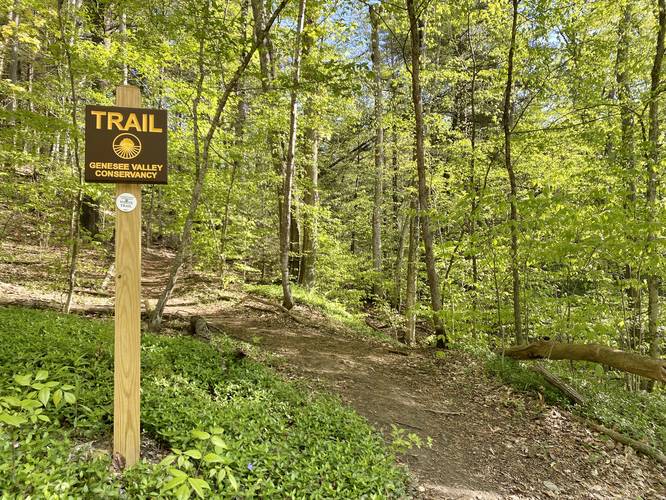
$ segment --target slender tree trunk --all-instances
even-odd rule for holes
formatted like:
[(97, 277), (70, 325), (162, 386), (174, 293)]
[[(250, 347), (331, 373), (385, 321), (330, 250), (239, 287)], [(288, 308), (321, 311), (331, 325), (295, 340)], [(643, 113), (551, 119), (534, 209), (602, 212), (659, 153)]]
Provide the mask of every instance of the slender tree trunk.
[[(19, 37), (20, 17), (19, 11), (20, 5), (19, 0), (14, 0), (13, 4), (11, 24), (12, 24), (11, 50), (11, 54), (9, 72), (10, 81), (15, 84), (18, 82), (19, 54), (20, 41)], [(15, 112), (17, 108), (17, 100), (15, 92), (13, 90), (10, 107), (10, 112)], [(61, 11), (61, 7), (59, 4), (59, 14)]]
[(65, 54), (69, 79), (71, 106), (70, 114), (71, 118), (73, 145), (73, 152), (72, 161), (77, 183), (75, 197), (72, 203), (72, 209), (70, 223), (70, 237), (68, 283), (68, 290), (63, 309), (66, 314), (70, 312), (75, 289), (80, 239), (80, 217), (82, 197), (82, 171), (79, 156), (78, 125), (78, 98), (72, 62), (70, 39), (65, 36), (64, 14), (62, 8), (62, 1), (58, 5), (58, 21), (61, 40)]
[(296, 193), (293, 190), (293, 186), (297, 181), (295, 167), (292, 173), (292, 198), (290, 220), (289, 253), (289, 271), (290, 279), (298, 280), (300, 272), (301, 252), (301, 244), (299, 220), (300, 211), (298, 205), (298, 201)]
[(311, 145), (311, 158), (306, 164), (306, 184), (304, 196), (304, 203), (306, 207), (306, 211), (303, 217), (303, 239), (302, 258), (299, 281), (303, 285), (309, 290), (314, 286), (316, 277), (315, 271), (317, 244), (317, 210), (319, 202), (318, 185), (318, 165), (319, 143), (319, 133), (317, 129), (311, 125), (308, 130), (307, 134)]
[(369, 10), (371, 29), (371, 48), (374, 79), (374, 106), (375, 128), (374, 161), (375, 169), (372, 226), (372, 241), (373, 267), (377, 277), (373, 287), (375, 294), (381, 294), (380, 278), (382, 269), (382, 213), (384, 154), (383, 100), (382, 70), (379, 35), (379, 19), (380, 5), (370, 5)]
[(427, 185), (425, 161), (423, 105), (420, 75), (420, 60), (423, 36), (420, 30), (414, 0), (406, 0), (406, 4), (410, 22), (412, 95), (415, 117), (415, 156), (418, 174), (418, 191), (421, 233), (425, 248), (425, 255), (427, 275), (431, 298), (431, 305), (433, 312), (433, 320), (438, 347), (442, 348), (447, 347), (448, 341), (441, 317), (442, 303), (440, 284), (435, 262), (433, 236), (430, 224), (429, 190)]
[[(242, 161), (244, 154), (242, 153), (245, 131), (245, 124), (247, 120), (249, 106), (247, 100), (247, 96), (243, 86), (244, 78), (240, 78), (238, 95), (239, 99), (236, 114), (236, 119), (234, 125), (236, 153), (233, 160), (229, 179), (225, 195), (220, 242), (220, 253), (219, 260), (220, 270), (223, 280), (226, 270), (226, 251), (230, 221), (230, 213), (231, 197), (238, 172), (242, 166)], [(241, 16), (242, 43), (244, 47), (247, 42), (248, 14), (249, 10), (249, 0), (242, 0), (241, 5)], [(241, 50), (239, 63), (241, 63), (246, 55), (245, 50)]]
[(516, 178), (511, 156), (511, 104), (513, 81), (514, 59), (517, 26), (518, 6), (519, 0), (512, 0), (512, 18), (511, 37), (508, 56), (508, 66), (507, 77), (504, 94), (502, 121), (504, 133), (504, 153), (505, 167), (508, 173), (510, 188), (510, 232), (511, 242), (510, 247), (513, 290), (512, 298), (513, 302), (515, 339), (518, 344), (525, 343), (525, 337), (522, 330), (520, 284), (518, 254), (519, 248), (518, 227), (517, 192)]
[[(619, 102), (621, 125), (621, 144), (619, 150), (619, 161), (627, 179), (627, 194), (624, 201), (624, 208), (627, 219), (633, 221), (635, 215), (636, 195), (636, 170), (634, 148), (634, 122), (630, 99), (631, 99), (627, 70), (633, 12), (633, 6), (631, 2), (627, 2), (623, 8), (618, 28), (618, 42), (615, 69), (615, 77), (617, 88), (617, 93), (616, 97)], [(636, 279), (635, 272), (629, 262), (625, 266), (625, 280), (629, 283), (625, 291), (628, 301), (629, 315), (627, 323), (628, 338), (620, 344), (627, 348), (633, 348), (637, 343), (641, 333), (639, 289), (631, 282)], [(633, 240), (633, 234), (628, 236)], [(634, 226), (630, 223), (629, 228)]]
[[(174, 288), (185, 257), (189, 251), (191, 240), (192, 228), (200, 200), (206, 174), (210, 165), (210, 148), (214, 137), (222, 122), (222, 115), (231, 94), (237, 89), (239, 81), (258, 47), (263, 41), (278, 15), (284, 8), (289, 0), (282, 0), (266, 24), (264, 29), (259, 33), (252, 47), (234, 73), (217, 102), (214, 113), (207, 132), (202, 142), (201, 152), (199, 155), (198, 124), (195, 128), (195, 159), (196, 167), (195, 178), (190, 205), (183, 227), (180, 244), (173, 261), (166, 284), (151, 315), (150, 327), (156, 330), (160, 327), (165, 306)], [(203, 82), (205, 75), (203, 44), (201, 43), (198, 58), (199, 70), (197, 88), (198, 88), (193, 107), (193, 116), (198, 113), (198, 103), (201, 98)], [(205, 36), (205, 28), (202, 28), (201, 36)]]
[[(355, 210), (357, 207), (357, 203), (359, 187), (359, 177), (358, 172), (360, 169), (360, 152), (358, 152), (356, 157), (357, 173), (355, 177), (354, 186), (354, 191), (352, 197), (353, 202), (352, 206)], [(350, 252), (354, 255), (358, 252), (357, 244), (357, 240), (355, 226), (353, 223), (352, 226), (350, 241)]]
[[(394, 281), (394, 301), (393, 306), (397, 311), (401, 311), (402, 305), (402, 269), (406, 236), (409, 225), (409, 218), (405, 217), (401, 225), (399, 216), (400, 202), (400, 198), (398, 190), (399, 169), (398, 154), (398, 139), (397, 126), (394, 120), (392, 127), (392, 153), (391, 157), (392, 175), (392, 190), (391, 194), (392, 204), (392, 210), (394, 229), (398, 236), (396, 248), (396, 258), (393, 269)], [(393, 99), (397, 98), (394, 94)]]
[(155, 201), (155, 197), (156, 185), (152, 185), (150, 189), (150, 198), (148, 214), (147, 213), (146, 228), (145, 245), (146, 251), (150, 249), (152, 245), (152, 230), (154, 215)]
[(407, 322), (405, 341), (408, 345), (414, 345), (416, 342), (416, 336), (415, 332), (416, 324), (416, 313), (415, 309), (416, 299), (419, 252), (419, 228), (418, 205), (418, 198), (413, 197), (410, 207), (409, 222), (409, 244), (406, 283), (405, 311)]
[(406, 216), (400, 225), (398, 222), (397, 234), (398, 232), (398, 243), (396, 253), (396, 257), (393, 270), (394, 274), (394, 290), (395, 302), (393, 306), (397, 311), (401, 311), (402, 307), (402, 271), (405, 249), (405, 241), (410, 224), (409, 216)]
[(470, 106), (471, 110), (470, 123), (470, 147), (471, 145), (469, 168), (469, 190), (471, 197), (471, 214), (469, 222), (470, 250), (471, 254), (472, 274), (472, 335), (476, 339), (476, 320), (478, 304), (478, 274), (477, 257), (475, 236), (476, 232), (477, 205), (478, 201), (478, 189), (475, 170), (476, 164), (476, 141), (477, 131), (476, 122), (477, 118), (476, 113), (476, 89), (477, 65), (475, 47), (472, 40), (472, 36), (469, 15), (468, 16), (467, 33), (470, 51), (472, 58), (472, 74), (470, 94)]
[(296, 138), (298, 120), (297, 111), (297, 102), (300, 82), (301, 40), (305, 16), (306, 0), (300, 0), (294, 53), (290, 113), (290, 126), (286, 165), (284, 171), (282, 192), (283, 196), (280, 226), (280, 260), (283, 295), (283, 307), (290, 309), (294, 306), (291, 292), (289, 266), (290, 235), (291, 225), (292, 188), (295, 166)]
[(647, 279), (648, 293), (648, 334), (650, 345), (650, 355), (656, 359), (659, 355), (659, 339), (658, 330), (659, 308), (659, 278), (655, 269), (658, 256), (656, 248), (656, 231), (657, 193), (658, 176), (657, 171), (660, 159), (659, 148), (659, 90), (664, 52), (664, 40), (666, 32), (666, 0), (658, 0), (658, 30), (654, 60), (651, 75), (651, 88), (649, 108), (649, 153), (647, 163), (647, 188), (646, 192), (648, 224), (648, 235), (647, 239), (648, 249), (647, 255), (650, 260), (650, 272)]
[[(315, 87), (314, 93), (309, 96), (305, 112), (307, 117), (306, 139), (310, 146), (311, 156), (305, 160), (305, 176), (303, 190), (302, 228), (303, 237), (298, 279), (299, 283), (310, 289), (314, 286), (316, 277), (315, 272), (317, 244), (317, 211), (319, 202), (318, 183), (319, 167), (318, 163), (319, 157), (319, 146), (320, 138), (316, 116), (316, 106), (318, 91), (318, 87)], [(319, 15), (316, 1), (308, 6), (303, 35), (303, 60), (308, 61), (311, 57), (311, 52), (315, 42), (314, 33), (315, 23)]]

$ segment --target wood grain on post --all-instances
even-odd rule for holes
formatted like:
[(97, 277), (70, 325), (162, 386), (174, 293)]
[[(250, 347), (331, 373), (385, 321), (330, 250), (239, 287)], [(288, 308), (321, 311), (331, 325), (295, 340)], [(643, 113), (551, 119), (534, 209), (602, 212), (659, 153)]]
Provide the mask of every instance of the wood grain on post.
[[(136, 197), (137, 207), (128, 213), (116, 209), (115, 244), (116, 289), (115, 300), (114, 381), (114, 459), (122, 466), (132, 466), (140, 459), (140, 349), (141, 325), (140, 321), (141, 309), (141, 184), (117, 184), (116, 185), (116, 197), (122, 193), (130, 193)], [(116, 106), (141, 108), (141, 96), (138, 88), (130, 85), (118, 86), (116, 93)]]

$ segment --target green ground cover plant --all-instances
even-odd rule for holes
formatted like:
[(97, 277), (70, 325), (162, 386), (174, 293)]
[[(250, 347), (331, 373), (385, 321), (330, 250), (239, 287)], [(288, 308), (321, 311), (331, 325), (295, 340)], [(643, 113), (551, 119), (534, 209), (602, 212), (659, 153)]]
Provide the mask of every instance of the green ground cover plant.
[(198, 496), (204, 498), (293, 497), (355, 497), (382, 498), (402, 496), (405, 490), (406, 473), (395, 465), (394, 453), (368, 423), (336, 399), (315, 394), (280, 379), (271, 370), (246, 359), (235, 359), (235, 343), (222, 335), (209, 344), (190, 338), (142, 335), (142, 428), (145, 435), (164, 448), (164, 459), (159, 463), (143, 462), (121, 475), (112, 473), (109, 453), (99, 443), (109, 443), (112, 430), (113, 365), (112, 326), (109, 321), (15, 308), (0, 308), (0, 443), (0, 490), (4, 498), (139, 497), (186, 498)]

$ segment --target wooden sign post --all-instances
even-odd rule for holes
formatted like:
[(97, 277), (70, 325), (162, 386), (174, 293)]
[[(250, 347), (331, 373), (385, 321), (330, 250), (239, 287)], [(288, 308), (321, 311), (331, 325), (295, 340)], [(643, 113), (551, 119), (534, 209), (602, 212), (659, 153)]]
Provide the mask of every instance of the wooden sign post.
[(141, 109), (141, 96), (138, 87), (123, 85), (116, 89), (116, 107), (86, 106), (86, 147), (85, 178), (87, 182), (116, 182), (115, 264), (116, 274), (114, 356), (114, 460), (123, 467), (134, 465), (140, 458), (140, 350), (141, 328), (141, 183), (167, 183), (167, 121), (166, 110)]
[[(132, 201), (129, 197), (127, 208), (116, 207), (115, 244), (116, 283), (115, 302), (114, 371), (114, 457), (120, 456), (126, 466), (133, 466), (140, 458), (140, 359), (141, 311), (141, 184), (117, 183), (116, 188), (116, 200), (119, 196), (129, 194), (135, 197), (135, 207), (129, 211), (124, 211), (131, 207)], [(116, 92), (116, 105), (122, 107), (141, 108), (141, 96), (138, 88), (131, 86), (120, 86)]]

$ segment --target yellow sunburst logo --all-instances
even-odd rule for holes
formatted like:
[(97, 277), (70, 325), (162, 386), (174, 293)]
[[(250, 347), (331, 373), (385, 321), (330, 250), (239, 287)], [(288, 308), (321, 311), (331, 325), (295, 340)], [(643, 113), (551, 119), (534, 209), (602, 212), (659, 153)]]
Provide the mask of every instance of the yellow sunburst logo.
[(142, 148), (141, 141), (135, 135), (128, 133), (120, 133), (114, 140), (112, 145), (114, 153), (119, 157), (126, 160), (136, 158), (140, 153)]

